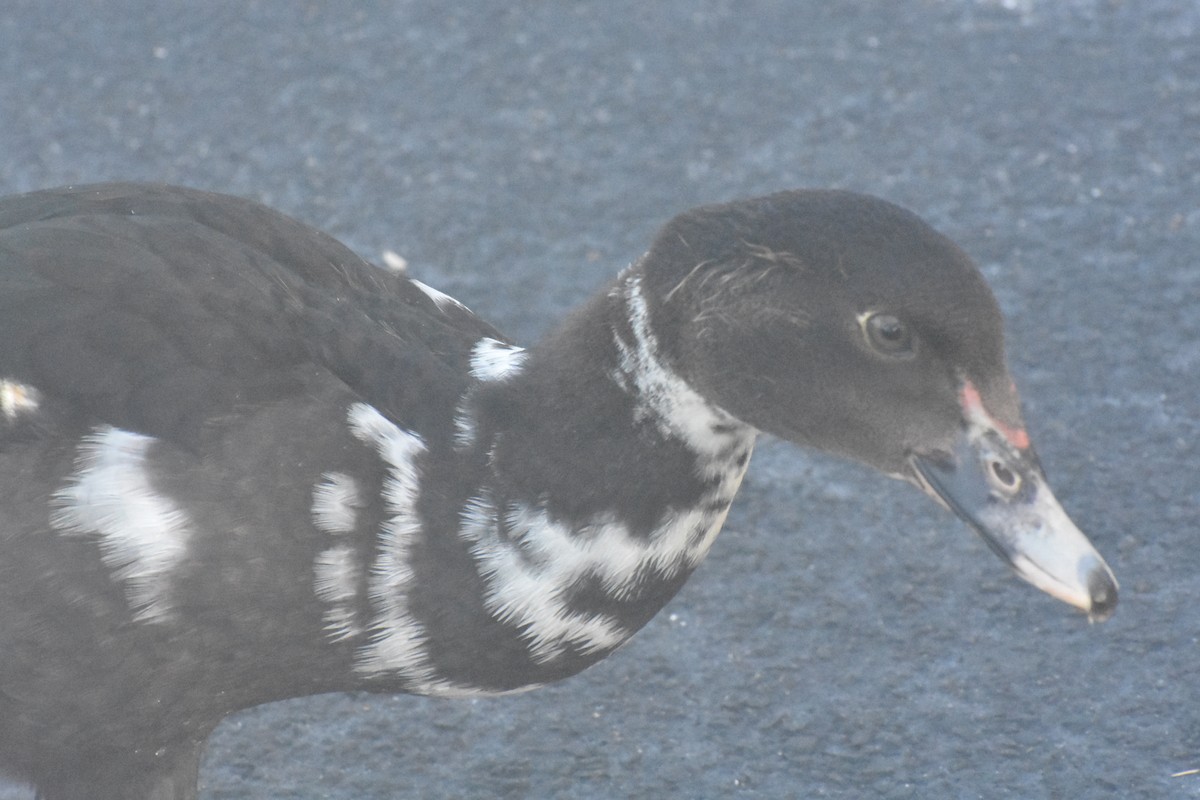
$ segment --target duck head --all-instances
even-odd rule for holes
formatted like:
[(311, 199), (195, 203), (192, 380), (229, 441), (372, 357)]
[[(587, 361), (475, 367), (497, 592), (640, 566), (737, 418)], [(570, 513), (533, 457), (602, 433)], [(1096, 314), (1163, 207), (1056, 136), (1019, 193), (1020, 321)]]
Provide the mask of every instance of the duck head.
[(699, 208), (677, 217), (661, 231), (642, 263), (650, 321), (666, 359), (698, 392), (747, 424), (790, 441), (859, 460), (914, 484), (969, 523), (1022, 578), (1100, 621), (1113, 614), (1118, 586), (1107, 565), (1059, 505), (1047, 483), (1024, 426), (1017, 392), (1005, 363), (1002, 318), (994, 296), (965, 252), (908, 211), (879, 199), (847, 192), (818, 190), (786, 192), (747, 201)]

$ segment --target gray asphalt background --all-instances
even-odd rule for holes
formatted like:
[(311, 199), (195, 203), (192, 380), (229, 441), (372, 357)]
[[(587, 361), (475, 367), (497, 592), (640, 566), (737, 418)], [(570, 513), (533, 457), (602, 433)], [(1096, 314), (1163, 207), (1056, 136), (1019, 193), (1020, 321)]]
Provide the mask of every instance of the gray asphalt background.
[[(1009, 316), (1009, 348), (1035, 440), (1060, 498), (1114, 566), (1124, 589), (1118, 616), (1100, 627), (1012, 578), (970, 531), (912, 490), (861, 469), (766, 441), (725, 531), (696, 577), (629, 647), (580, 677), (522, 697), (471, 702), (359, 695), (310, 698), (252, 710), (230, 719), (215, 735), (202, 774), (203, 798), (1110, 798), (1200, 798), (1200, 776), (1171, 776), (1200, 766), (1200, 557), (1200, 7), (1191, 0), (889, 0), (885, 2), (362, 2), (165, 2), (6, 0), (0, 7), (0, 189), (5, 193), (108, 178), (165, 181), (255, 197), (331, 232), (373, 260), (389, 249), (406, 258), (414, 275), (458, 297), (522, 341), (532, 339), (645, 248), (653, 231), (673, 213), (697, 204), (799, 186), (839, 186), (878, 194), (916, 210), (975, 255)], [(31, 791), (3, 783), (0, 799), (30, 798)]]

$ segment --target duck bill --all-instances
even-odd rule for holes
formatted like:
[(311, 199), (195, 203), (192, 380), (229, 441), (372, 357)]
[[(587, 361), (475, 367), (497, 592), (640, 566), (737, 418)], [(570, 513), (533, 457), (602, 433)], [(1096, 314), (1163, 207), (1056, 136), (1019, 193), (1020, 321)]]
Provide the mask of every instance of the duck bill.
[(913, 456), (912, 463), (919, 487), (971, 525), (997, 555), (1010, 564), (1019, 576), (1041, 590), (1087, 613), (1091, 621), (1102, 621), (1114, 614), (1119, 591), (1114, 575), (1086, 537), (1069, 518), (1050, 489), (1031, 446), (1022, 438), (1023, 448), (1013, 445), (1011, 433), (999, 428), (967, 424), (957, 439), (952, 453)]

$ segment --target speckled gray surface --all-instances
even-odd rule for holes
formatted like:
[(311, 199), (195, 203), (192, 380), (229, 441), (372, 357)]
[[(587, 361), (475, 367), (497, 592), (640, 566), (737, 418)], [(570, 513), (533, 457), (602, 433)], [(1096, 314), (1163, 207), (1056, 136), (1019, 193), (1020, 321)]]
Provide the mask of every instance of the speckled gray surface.
[[(6, 1), (0, 8), (0, 189), (5, 193), (108, 178), (161, 180), (257, 197), (332, 232), (372, 259), (395, 250), (422, 279), (454, 294), (519, 339), (530, 339), (643, 249), (654, 229), (673, 213), (696, 204), (798, 186), (838, 186), (876, 193), (914, 209), (961, 243), (982, 264), (1010, 320), (1009, 348), (1033, 433), (1058, 494), (1123, 580), (1122, 608), (1099, 627), (1012, 578), (969, 531), (911, 490), (859, 469), (766, 442), (711, 558), (675, 601), (623, 651), (578, 678), (522, 697), (461, 703), (405, 697), (327, 696), (262, 707), (231, 718), (215, 735), (202, 773), (203, 798), (610, 797), (1200, 798), (1200, 776), (1171, 776), (1200, 766), (1200, 613), (1200, 264), (1200, 8), (1190, 0), (971, 0), (856, 2), (353, 3), (209, 2), (185, 11), (170, 3)], [(31, 791), (3, 783), (0, 799), (31, 798)]]

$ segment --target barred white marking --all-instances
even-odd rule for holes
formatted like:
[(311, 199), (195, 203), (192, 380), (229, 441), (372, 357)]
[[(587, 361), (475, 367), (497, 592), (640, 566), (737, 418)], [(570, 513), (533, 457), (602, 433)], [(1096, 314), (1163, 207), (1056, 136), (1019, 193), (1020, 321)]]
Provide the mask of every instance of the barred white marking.
[(11, 422), (19, 416), (32, 413), (38, 409), (41, 397), (40, 393), (32, 386), (5, 379), (0, 381), (0, 410), (6, 419)]
[(325, 628), (331, 638), (336, 641), (354, 638), (363, 632), (357, 621), (356, 606), (361, 571), (357, 560), (358, 556), (355, 547), (348, 545), (338, 545), (319, 552), (314, 562), (314, 589), (317, 596), (327, 606), (324, 612)]
[[(462, 535), (473, 542), (472, 550), (488, 588), (484, 604), (497, 619), (523, 628), (533, 660), (544, 663), (560, 655), (570, 643), (587, 652), (615, 647), (631, 635), (616, 620), (601, 614), (583, 615), (572, 612), (567, 608), (564, 592), (581, 573), (579, 566), (584, 562), (585, 550), (571, 551), (570, 532), (543, 519), (538, 529), (512, 530), (514, 541), (507, 541), (499, 535), (497, 520), (499, 511), (487, 497), (477, 497), (469, 502), (463, 513)], [(544, 549), (561, 551), (566, 558), (561, 563), (548, 558), (535, 565), (524, 562), (518, 541), (531, 541), (542, 544)]]
[(369, 405), (357, 402), (351, 408), (348, 416), (352, 432), (358, 439), (375, 448), (391, 471), (382, 489), (390, 515), (381, 532), (377, 558), (370, 572), (369, 593), (379, 615), (373, 623), (374, 636), (360, 657), (357, 667), (366, 672), (398, 671), (419, 681), (429, 680), (423, 650), (423, 629), (408, 612), (406, 591), (413, 577), (407, 556), (411, 540), (420, 533), (420, 525), (415, 508), (418, 485), (418, 476), (415, 460), (426, 449), (420, 437), (398, 427)]
[(521, 505), (500, 510), (486, 493), (470, 500), (463, 512), (461, 534), (469, 541), (487, 587), (485, 606), (497, 619), (521, 627), (533, 659), (543, 664), (563, 654), (569, 646), (586, 653), (612, 649), (633, 634), (616, 619), (603, 614), (585, 614), (568, 608), (570, 590), (589, 575), (599, 579), (605, 592), (617, 599), (628, 597), (653, 570), (656, 578), (676, 576), (681, 570), (694, 568), (704, 557), (725, 520), (729, 506), (746, 470), (748, 449), (727, 455), (720, 477), (695, 508), (673, 514), (645, 540), (631, 536), (625, 525), (607, 516), (575, 529), (552, 520), (544, 510)]
[(477, 342), (472, 351), (470, 362), (470, 369), (473, 377), (481, 381), (498, 381), (506, 379), (518, 373), (522, 367), (527, 355), (526, 351), (522, 348), (504, 343), (489, 337), (484, 337)]
[[(660, 358), (658, 344), (650, 327), (649, 310), (641, 291), (640, 276), (631, 273), (624, 281), (624, 295), (634, 342), (628, 342), (619, 332), (613, 331), (620, 358), (619, 365), (612, 377), (623, 388), (634, 395), (639, 404), (636, 413), (643, 419), (652, 419), (664, 435), (679, 439), (700, 456), (714, 457), (749, 446), (756, 434), (755, 430), (705, 399), (689, 386), (685, 380), (673, 372)], [(706, 472), (708, 461), (703, 461), (702, 472)]]
[(444, 311), (451, 307), (456, 307), (465, 310), (469, 310), (466, 306), (455, 298), (436, 289), (418, 280), (410, 278), (411, 283), (419, 289), (434, 302), (440, 310)]
[(472, 446), (476, 439), (475, 421), (466, 398), (457, 406), (454, 422), (455, 429), (454, 438), (455, 447), (459, 449), (466, 449)]
[(105, 425), (86, 437), (79, 447), (78, 472), (71, 482), (53, 494), (50, 522), (53, 527), (68, 535), (98, 535), (102, 561), (123, 585), (135, 621), (161, 622), (169, 617), (169, 594), (171, 574), (184, 558), (191, 532), (188, 515), (154, 489), (146, 469), (147, 452), (154, 443), (154, 438)]
[(427, 449), (420, 436), (397, 426), (368, 404), (356, 402), (349, 411), (350, 428), (355, 437), (374, 448), (389, 468), (389, 476), (384, 482), (383, 497), (390, 516), (381, 529), (377, 557), (369, 572), (368, 591), (376, 613), (371, 625), (371, 639), (361, 649), (354, 669), (368, 675), (398, 674), (406, 682), (409, 692), (431, 695), (464, 696), (488, 693), (474, 687), (459, 685), (440, 678), (427, 659), (425, 629), (410, 613), (407, 594), (413, 575), (410, 563), (410, 546), (421, 533), (420, 519), (416, 509), (420, 476), (416, 462)]
[(330, 472), (323, 476), (324, 480), (314, 488), (312, 511), (314, 522), (318, 528), (326, 532), (336, 534), (348, 533), (354, 530), (358, 511), (363, 505), (357, 484), (351, 476), (338, 472)]
[[(313, 564), (315, 594), (326, 606), (324, 617), (327, 631), (335, 642), (355, 637), (363, 633), (356, 612), (362, 570), (356, 548), (349, 544), (336, 544), (318, 554)], [(338, 536), (352, 533), (356, 526), (358, 510), (363, 504), (357, 484), (351, 476), (339, 472), (330, 472), (323, 476), (324, 480), (314, 487), (312, 512), (314, 523), (320, 530)]]

